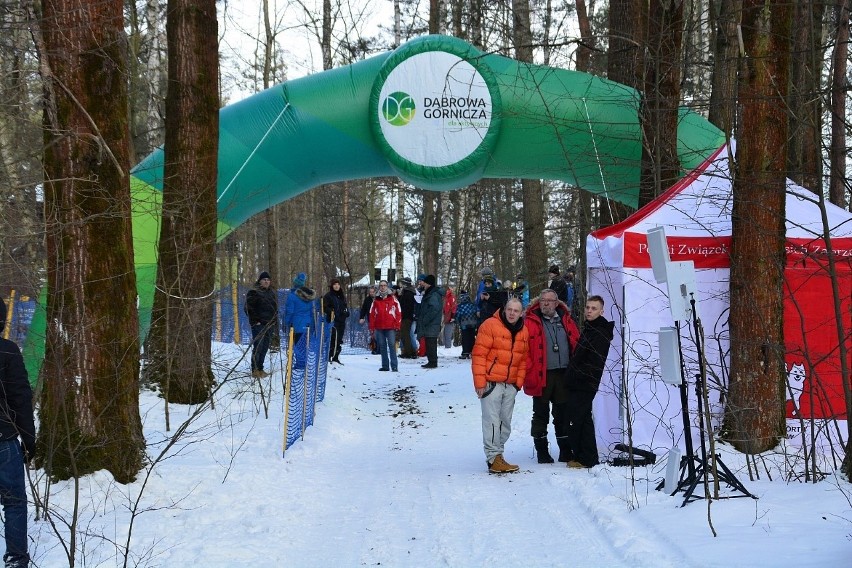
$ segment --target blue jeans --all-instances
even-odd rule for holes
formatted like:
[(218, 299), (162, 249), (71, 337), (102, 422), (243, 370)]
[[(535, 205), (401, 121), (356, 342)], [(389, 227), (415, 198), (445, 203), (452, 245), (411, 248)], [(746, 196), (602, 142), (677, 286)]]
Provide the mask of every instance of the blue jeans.
[(395, 346), (396, 336), (396, 331), (392, 329), (378, 330), (375, 330), (375, 337), (381, 356), (382, 368), (386, 369), (389, 368), (389, 363), (388, 359), (390, 358), (390, 368), (396, 372), (398, 368), (398, 363), (397, 354)]
[(265, 360), (270, 344), (273, 331), (277, 331), (276, 327), (274, 323), (269, 324), (257, 323), (251, 326), (253, 341), (253, 345), (251, 363), (251, 367), (252, 371), (258, 370), (263, 372)]
[(5, 534), (6, 552), (3, 558), (7, 565), (26, 567), (30, 558), (27, 551), (27, 498), (25, 488), (24, 463), (21, 447), (18, 439), (0, 441), (0, 502), (3, 508), (5, 520)]

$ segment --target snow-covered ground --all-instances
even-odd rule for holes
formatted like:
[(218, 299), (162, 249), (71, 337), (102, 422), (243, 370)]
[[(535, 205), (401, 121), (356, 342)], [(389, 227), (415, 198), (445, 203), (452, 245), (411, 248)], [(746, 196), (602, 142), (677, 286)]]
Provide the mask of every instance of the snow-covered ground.
[[(480, 408), (473, 390), (468, 361), (458, 360), (459, 348), (439, 350), (439, 369), (421, 370), (422, 361), (400, 360), (400, 373), (379, 372), (379, 356), (343, 354), (344, 365), (330, 367), (325, 400), (317, 405), (315, 423), (282, 458), (283, 418), (281, 372), (276, 372), (264, 385), (264, 397), (248, 377), (240, 346), (215, 344), (220, 380), (237, 365), (215, 397), (215, 405), (194, 419), (162, 459), (130, 486), (117, 485), (103, 472), (79, 480), (75, 566), (324, 567), (375, 566), (392, 567), (555, 566), (752, 567), (852, 566), (852, 486), (833, 477), (814, 485), (782, 482), (777, 475), (750, 481), (741, 456), (726, 452), (723, 459), (758, 500), (740, 498), (693, 502), (682, 508), (682, 493), (671, 497), (654, 489), (665, 474), (665, 460), (633, 471), (625, 467), (599, 466), (589, 470), (570, 470), (562, 464), (536, 464), (529, 434), (531, 398), (519, 394), (506, 459), (521, 466), (519, 474), (488, 475), (481, 445)], [(34, 565), (41, 567), (67, 566), (68, 527), (74, 512), (74, 483), (66, 482), (49, 486), (52, 525), (44, 519), (30, 522)], [(164, 432), (164, 402), (146, 390), (142, 402), (150, 458), (154, 460), (196, 408), (170, 406), (171, 432)], [(40, 494), (49, 491), (37, 472), (31, 472)], [(128, 561), (121, 555), (131, 531)], [(765, 460), (772, 474), (772, 456)]]

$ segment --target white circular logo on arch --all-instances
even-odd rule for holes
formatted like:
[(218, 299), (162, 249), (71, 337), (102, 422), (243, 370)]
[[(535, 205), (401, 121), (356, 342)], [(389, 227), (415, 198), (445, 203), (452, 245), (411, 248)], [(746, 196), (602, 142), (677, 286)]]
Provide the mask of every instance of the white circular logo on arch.
[(452, 165), (468, 157), (478, 148), (490, 128), (492, 116), (492, 99), (486, 82), (474, 66), (456, 55), (441, 51), (432, 51), (414, 55), (403, 61), (390, 72), (382, 87), (379, 98), (378, 118), (382, 134), (389, 145), (399, 156), (417, 165), (429, 167), (440, 167)]

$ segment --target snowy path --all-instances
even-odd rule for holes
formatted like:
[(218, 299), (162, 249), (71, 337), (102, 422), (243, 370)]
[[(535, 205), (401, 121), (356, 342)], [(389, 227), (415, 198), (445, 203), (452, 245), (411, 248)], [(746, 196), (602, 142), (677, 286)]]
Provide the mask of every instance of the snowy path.
[[(66, 544), (71, 511), (80, 506), (76, 566), (98, 567), (310, 568), (379, 566), (394, 568), (543, 567), (590, 567), (719, 568), (847, 566), (852, 555), (852, 516), (849, 484), (830, 479), (816, 485), (784, 484), (776, 471), (770, 479), (749, 481), (740, 455), (726, 455), (726, 462), (761, 500), (729, 499), (712, 503), (712, 519), (719, 536), (711, 536), (706, 501), (680, 508), (681, 500), (653, 490), (665, 467), (637, 468), (635, 483), (628, 483), (629, 469), (601, 466), (589, 471), (568, 470), (563, 464), (536, 464), (529, 434), (531, 398), (519, 394), (506, 458), (522, 467), (520, 473), (501, 476), (487, 474), (482, 448), (479, 403), (473, 392), (468, 362), (457, 360), (459, 348), (439, 351), (439, 369), (423, 371), (419, 361), (400, 360), (400, 374), (378, 372), (378, 356), (348, 354), (330, 371), (325, 401), (317, 405), (315, 423), (281, 459), (283, 414), (280, 373), (270, 378), (273, 394), (268, 418), (264, 417), (256, 382), (240, 371), (216, 397), (216, 405), (193, 423), (148, 478), (120, 487), (104, 471), (82, 478), (77, 496), (70, 481), (50, 486), (52, 513)], [(194, 409), (171, 405), (172, 432), (164, 432), (163, 400), (144, 390), (141, 402), (146, 439), (152, 456)], [(40, 520), (29, 525), (35, 568), (68, 566), (63, 546), (48, 523)], [(227, 367), (243, 353), (238, 346), (217, 344), (216, 358)], [(133, 503), (139, 498), (140, 508), (134, 519), (128, 561), (123, 556)]]
[[(314, 516), (314, 527), (325, 532), (330, 544), (312, 565), (417, 566), (460, 566), (502, 564), (509, 566), (630, 566), (635, 558), (627, 546), (634, 548), (637, 529), (627, 530), (631, 540), (613, 535), (613, 523), (601, 523), (592, 506), (600, 497), (599, 480), (590, 472), (568, 470), (563, 464), (541, 465), (534, 462), (528, 431), (532, 400), (519, 394), (507, 458), (523, 466), (520, 474), (499, 476), (487, 474), (481, 444), (479, 404), (472, 391), (468, 364), (442, 357), (443, 372), (422, 372), (418, 362), (400, 361), (400, 374), (373, 372), (348, 378), (349, 366), (334, 368), (325, 403), (336, 415), (331, 417), (321, 408), (316, 427), (307, 433), (304, 446), (323, 446), (323, 451), (311, 452), (311, 469), (320, 480), (339, 468), (346, 470), (343, 486), (318, 488), (309, 511), (292, 511), (295, 517)], [(657, 566), (682, 565), (683, 558), (671, 559), (646, 542), (642, 548), (654, 548)], [(291, 452), (293, 462), (301, 461), (298, 443)], [(314, 534), (306, 540), (317, 541), (323, 536)]]

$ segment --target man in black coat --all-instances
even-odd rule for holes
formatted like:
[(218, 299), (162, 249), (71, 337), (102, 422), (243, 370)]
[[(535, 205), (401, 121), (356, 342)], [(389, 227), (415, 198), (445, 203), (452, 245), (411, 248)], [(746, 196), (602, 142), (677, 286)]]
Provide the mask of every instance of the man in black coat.
[(568, 468), (588, 468), (599, 464), (592, 413), (592, 404), (599, 387), (613, 335), (614, 322), (608, 321), (603, 315), (604, 300), (600, 296), (594, 295), (588, 298), (585, 305), (585, 322), (579, 340), (570, 360), (566, 376), (567, 382), (567, 401), (562, 415), (568, 423), (565, 427), (567, 442), (574, 457), (567, 462)]
[(273, 335), (278, 333), (278, 309), (277, 290), (271, 287), (271, 279), (269, 273), (265, 271), (260, 273), (254, 287), (246, 295), (245, 311), (248, 316), (253, 338), (251, 363), (252, 375), (255, 379), (270, 376), (264, 369), (265, 360)]
[(570, 307), (568, 296), (567, 284), (561, 276), (559, 265), (551, 265), (548, 272), (549, 279), (547, 287), (555, 291), (559, 300)]
[[(27, 498), (25, 486), (24, 463), (29, 461), (35, 454), (35, 431), (32, 402), (32, 392), (20, 350), (14, 342), (0, 338), (0, 491), (3, 507), (6, 550), (4, 560), (6, 567), (22, 568), (29, 565), (27, 529)], [(0, 330), (4, 329), (7, 312), (5, 302), (0, 298)]]

